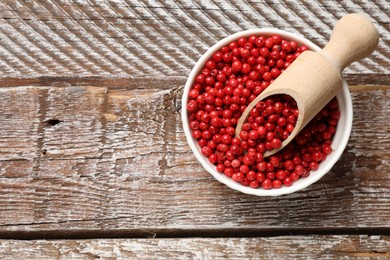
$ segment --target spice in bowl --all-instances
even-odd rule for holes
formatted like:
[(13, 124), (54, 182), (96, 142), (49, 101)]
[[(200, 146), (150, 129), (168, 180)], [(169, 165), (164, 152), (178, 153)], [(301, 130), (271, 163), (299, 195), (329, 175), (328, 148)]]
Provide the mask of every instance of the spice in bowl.
[(332, 99), (298, 135), (292, 142), (282, 150), (269, 157), (264, 157), (264, 152), (281, 147), (281, 141), (286, 139), (293, 130), (298, 116), (297, 103), (288, 95), (276, 95), (259, 102), (251, 111), (247, 121), (243, 126), (239, 136), (236, 136), (237, 121), (250, 102), (260, 94), (303, 52), (309, 49), (306, 45), (299, 45), (296, 41), (284, 39), (278, 34), (268, 36), (262, 35), (252, 35), (232, 41), (212, 54), (195, 77), (194, 81), (188, 93), (187, 109), (189, 126), (192, 136), (198, 143), (201, 153), (216, 169), (220, 173), (243, 185), (256, 189), (278, 189), (284, 186), (288, 187), (301, 178), (309, 176), (311, 171), (317, 170), (320, 164), (332, 151), (331, 145), (340, 115), (337, 99)]

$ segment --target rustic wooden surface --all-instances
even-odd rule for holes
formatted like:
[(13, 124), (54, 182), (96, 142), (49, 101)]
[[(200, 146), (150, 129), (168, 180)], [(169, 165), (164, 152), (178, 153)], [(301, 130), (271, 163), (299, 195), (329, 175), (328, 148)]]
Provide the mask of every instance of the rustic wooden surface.
[[(255, 255), (262, 256), (267, 253), (258, 244), (269, 245), (271, 253), (278, 253), (289, 259), (302, 252), (314, 257), (389, 257), (389, 237), (380, 235), (390, 235), (390, 45), (390, 7), (386, 1), (306, 1), (302, 2), (266, 1), (261, 3), (245, 1), (65, 1), (42, 1), (2, 0), (0, 7), (0, 239), (0, 258), (34, 258), (42, 254), (50, 258), (66, 257), (131, 256), (135, 253), (159, 257), (159, 246), (175, 254), (198, 258), (228, 256), (234, 258), (255, 251)], [(363, 12), (369, 15), (381, 34), (378, 50), (369, 58), (354, 64), (345, 71), (345, 77), (351, 86), (354, 108), (353, 131), (347, 148), (340, 160), (328, 175), (302, 192), (276, 198), (258, 198), (234, 192), (216, 181), (198, 164), (186, 143), (180, 120), (180, 95), (191, 68), (208, 47), (225, 36), (246, 29), (272, 26), (301, 34), (321, 46), (328, 40), (334, 22), (345, 14), (352, 12)], [(296, 252), (281, 250), (286, 244), (295, 248)], [(204, 244), (216, 249), (203, 254)], [(313, 247), (313, 251), (302, 250), (304, 244)], [(15, 241), (6, 239), (36, 239), (29, 241)], [(53, 241), (39, 240), (46, 238), (65, 240)], [(260, 236), (280, 236), (284, 237), (260, 238)], [(94, 240), (66, 240), (70, 238)], [(241, 250), (233, 251), (237, 244)]]
[(215, 239), (205, 238), (159, 239), (145, 239), (77, 240), (43, 241), (0, 240), (0, 257), (5, 260), (21, 257), (41, 259), (71, 258), (82, 259), (176, 259), (247, 259), (246, 255), (253, 259), (262, 259), (266, 258), (273, 259), (390, 259), (390, 236), (362, 236), (299, 236), (293, 237), (287, 236), (267, 238), (219, 238)]

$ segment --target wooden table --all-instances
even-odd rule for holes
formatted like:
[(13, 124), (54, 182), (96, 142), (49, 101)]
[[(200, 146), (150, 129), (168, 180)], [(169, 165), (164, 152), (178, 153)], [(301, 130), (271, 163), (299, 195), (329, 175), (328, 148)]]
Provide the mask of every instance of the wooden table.
[[(265, 2), (216, 0), (212, 1), (104, 0), (77, 1), (67, 0), (2, 0), (0, 6), (0, 259), (103, 258), (107, 259), (124, 258), (287, 258), (390, 258), (390, 16), (390, 4), (384, 0), (366, 1), (307, 1), (300, 3), (274, 0)], [(180, 103), (182, 90), (189, 72), (199, 57), (218, 40), (233, 33), (251, 28), (274, 27), (300, 33), (320, 46), (325, 44), (337, 19), (351, 12), (363, 12), (369, 15), (382, 35), (378, 50), (369, 58), (353, 64), (344, 72), (352, 93), (354, 109), (353, 131), (348, 146), (339, 162), (323, 179), (303, 191), (286, 196), (271, 198), (249, 196), (233, 191), (215, 180), (198, 163), (186, 143), (180, 118)]]

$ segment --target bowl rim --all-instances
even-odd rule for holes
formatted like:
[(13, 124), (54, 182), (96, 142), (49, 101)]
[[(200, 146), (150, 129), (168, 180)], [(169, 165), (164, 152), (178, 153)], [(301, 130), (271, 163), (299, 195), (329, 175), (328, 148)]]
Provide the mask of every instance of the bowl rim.
[[(202, 155), (197, 144), (192, 136), (188, 121), (188, 113), (186, 108), (188, 100), (189, 91), (197, 74), (214, 52), (231, 42), (241, 37), (246, 37), (252, 35), (263, 35), (268, 36), (274, 34), (279, 34), (285, 39), (294, 40), (309, 47), (313, 51), (319, 51), (321, 48), (299, 34), (293, 33), (278, 29), (268, 28), (251, 29), (235, 33), (222, 39), (209, 48), (199, 59), (191, 71), (184, 87), (182, 98), (182, 111), (181, 111), (183, 127), (187, 141), (192, 151), (205, 170), (209, 172), (213, 177), (230, 188), (241, 192), (247, 194), (259, 196), (276, 196), (288, 194), (304, 189), (316, 182), (329, 172), (334, 165), (339, 159), (346, 147), (351, 133), (353, 117), (352, 99), (346, 81), (342, 78), (343, 81), (342, 88), (336, 96), (338, 98), (343, 97), (345, 101), (345, 116), (344, 126), (341, 139), (337, 144), (337, 148), (332, 151), (332, 156), (328, 157), (314, 174), (311, 173), (303, 182), (298, 183), (299, 180), (289, 187), (283, 186), (278, 189), (265, 190), (261, 188), (256, 189), (248, 187), (236, 182), (222, 173), (219, 173), (215, 168), (216, 166), (208, 162), (207, 158)], [(340, 131), (338, 126), (336, 132)]]

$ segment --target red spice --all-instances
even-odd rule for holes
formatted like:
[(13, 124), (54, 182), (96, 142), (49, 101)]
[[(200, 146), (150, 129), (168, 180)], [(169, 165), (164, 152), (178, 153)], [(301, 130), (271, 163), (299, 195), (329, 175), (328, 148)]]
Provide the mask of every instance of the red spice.
[(287, 147), (267, 159), (262, 154), (268, 150), (277, 149), (293, 130), (299, 113), (295, 102), (291, 97), (280, 95), (270, 97), (260, 102), (253, 108), (246, 122), (243, 126), (239, 138), (235, 137), (235, 129), (238, 120), (248, 104), (267, 87), (304, 51), (308, 50), (308, 46), (300, 46), (294, 41), (286, 41), (279, 35), (273, 35), (269, 37), (253, 35), (247, 38), (243, 37), (223, 47), (212, 55), (195, 79), (188, 96), (187, 110), (189, 114), (189, 125), (192, 131), (192, 136), (197, 140), (203, 155), (207, 157), (210, 162), (216, 166), (217, 171), (246, 186), (266, 189), (279, 188), (283, 186), (290, 186), (300, 178), (307, 177), (311, 171), (318, 169), (319, 165), (332, 151), (330, 144), (336, 130), (337, 123), (340, 117), (337, 100), (333, 99), (298, 135)]
[[(271, 150), (280, 148), (284, 140), (288, 138), (289, 135), (292, 131), (296, 122), (298, 113), (296, 113), (297, 109), (296, 102), (288, 96), (280, 95), (272, 96), (263, 101), (260, 101), (250, 112), (248, 119), (247, 118), (248, 123), (245, 123), (240, 134), (240, 138), (245, 141), (250, 140), (255, 141), (256, 146), (265, 147), (265, 150)], [(283, 111), (287, 111), (284, 116), (282, 113)]]

